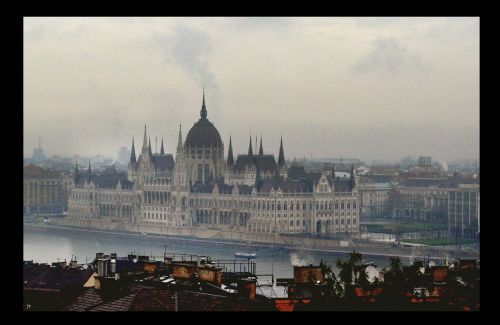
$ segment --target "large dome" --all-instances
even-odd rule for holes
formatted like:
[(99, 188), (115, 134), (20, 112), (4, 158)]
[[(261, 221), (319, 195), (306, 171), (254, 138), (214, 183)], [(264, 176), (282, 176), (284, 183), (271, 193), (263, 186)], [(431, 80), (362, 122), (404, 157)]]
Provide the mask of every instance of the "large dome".
[(199, 148), (204, 147), (222, 147), (222, 143), (220, 135), (218, 131), (213, 124), (206, 119), (201, 118), (190, 130), (187, 135), (185, 143), (185, 147), (195, 147)]
[(202, 108), (200, 112), (201, 117), (190, 130), (187, 135), (185, 143), (185, 147), (194, 147), (198, 148), (205, 147), (222, 147), (222, 143), (220, 135), (218, 131), (212, 123), (208, 121), (207, 116), (207, 112), (205, 104), (205, 100), (204, 91), (203, 92), (203, 97)]

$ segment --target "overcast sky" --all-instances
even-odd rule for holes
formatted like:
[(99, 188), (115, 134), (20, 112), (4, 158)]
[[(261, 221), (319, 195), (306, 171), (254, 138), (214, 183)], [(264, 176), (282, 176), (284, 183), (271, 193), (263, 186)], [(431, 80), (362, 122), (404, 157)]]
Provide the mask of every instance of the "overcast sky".
[(174, 152), (180, 123), (184, 139), (189, 129), (199, 118), (203, 83), (205, 87), (208, 117), (218, 129), (227, 150), (231, 133), (234, 153), (247, 152), (250, 133), (263, 137), (264, 152), (278, 154), (280, 137), (282, 133), (286, 158), (299, 157), (354, 157), (370, 162), (374, 160), (397, 160), (409, 155), (432, 155), (434, 160), (448, 160), (479, 157), (479, 18), (412, 18), (24, 18), (24, 154), (29, 158), (40, 137), (46, 155), (99, 154), (116, 157), (121, 145), (130, 148), (133, 135), (137, 144), (142, 144), (143, 128), (147, 124), (154, 152), (155, 136), (164, 138), (166, 152)]

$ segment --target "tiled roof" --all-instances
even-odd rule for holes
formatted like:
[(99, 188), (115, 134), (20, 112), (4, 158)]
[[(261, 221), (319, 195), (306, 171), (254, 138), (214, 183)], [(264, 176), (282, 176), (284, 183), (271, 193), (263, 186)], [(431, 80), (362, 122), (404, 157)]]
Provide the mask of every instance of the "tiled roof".
[(24, 288), (58, 289), (59, 290), (70, 287), (83, 287), (83, 285), (91, 275), (92, 271), (88, 269), (87, 270), (83, 270), (76, 268), (71, 268), (51, 267), (47, 265), (42, 265), (32, 264), (32, 265), (23, 265), (23, 274)]
[(228, 297), (203, 293), (186, 291), (178, 292), (178, 310), (181, 311), (250, 311), (253, 307), (251, 301), (244, 299), (239, 299), (235, 297)]
[(100, 295), (98, 294), (94, 288), (87, 289), (71, 303), (64, 308), (64, 310), (69, 311), (85, 311), (104, 303), (104, 301)]
[(103, 303), (95, 307), (88, 309), (90, 311), (128, 311), (132, 305), (134, 301), (134, 300), (138, 294), (138, 292), (131, 292), (131, 293), (120, 298), (109, 302)]
[(172, 290), (162, 289), (158, 289), (154, 288), (156, 289), (144, 290), (139, 291), (129, 310), (134, 311), (175, 311), (175, 292)]

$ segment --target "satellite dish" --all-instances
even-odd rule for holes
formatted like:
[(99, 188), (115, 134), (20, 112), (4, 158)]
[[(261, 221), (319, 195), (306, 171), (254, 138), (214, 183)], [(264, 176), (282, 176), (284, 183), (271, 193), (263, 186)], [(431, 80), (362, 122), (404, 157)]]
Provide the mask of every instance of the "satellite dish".
[(137, 259), (135, 257), (133, 260), (134, 263), (137, 263)]
[(365, 269), (365, 272), (367, 276), (368, 281), (371, 283), (375, 282), (375, 280), (379, 278), (379, 272), (376, 267), (375, 267), (371, 265)]
[(429, 267), (433, 267), (437, 265), (436, 264), (434, 261), (430, 261), (429, 263)]
[(88, 267), (87, 263), (86, 265), (85, 263), (83, 266), (83, 269), (87, 269)]

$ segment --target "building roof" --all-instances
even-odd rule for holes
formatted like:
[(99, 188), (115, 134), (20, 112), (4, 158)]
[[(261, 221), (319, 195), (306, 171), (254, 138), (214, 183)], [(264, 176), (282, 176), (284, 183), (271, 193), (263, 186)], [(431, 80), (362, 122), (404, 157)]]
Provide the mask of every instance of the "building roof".
[(305, 171), (304, 166), (300, 166), (292, 165), (288, 170), (288, 178), (297, 180), (306, 178), (306, 174)]
[(173, 171), (175, 164), (172, 154), (167, 154), (161, 155), (152, 155), (152, 159), (156, 169), (164, 170)]
[(65, 177), (62, 173), (49, 168), (42, 168), (42, 167), (31, 164), (28, 165), (23, 167), (23, 175), (24, 179), (60, 179)]
[(404, 187), (426, 187), (449, 188), (458, 188), (460, 184), (478, 184), (478, 181), (474, 179), (458, 178), (409, 178), (401, 181), (400, 185)]
[(190, 130), (187, 135), (185, 142), (185, 147), (199, 148), (206, 147), (217, 147), (222, 148), (222, 141), (220, 135), (218, 131), (215, 127), (207, 118), (207, 109), (206, 111), (204, 92), (203, 97), (202, 109), (200, 112), (200, 119), (194, 125)]
[(178, 305), (179, 311), (248, 311), (253, 310), (254, 307), (252, 302), (247, 299), (239, 299), (234, 297), (230, 297), (196, 292), (184, 291), (178, 292)]
[(47, 265), (33, 264), (23, 265), (23, 278), (24, 288), (29, 288), (61, 290), (71, 287), (82, 287), (93, 273), (90, 269), (84, 270), (77, 268), (72, 268), (54, 267)]
[(337, 192), (350, 192), (351, 190), (350, 178), (343, 179), (339, 178), (340, 179), (336, 179), (333, 181), (334, 185), (334, 191)]
[(260, 185), (259, 192), (270, 192), (272, 188), (276, 191), (279, 187), (282, 192), (286, 193), (307, 192), (313, 192), (312, 183), (310, 180), (292, 180), (274, 179), (272, 180), (267, 180), (263, 181)]
[(259, 171), (264, 172), (275, 172), (277, 168), (277, 164), (273, 155), (251, 155), (253, 156), (245, 155), (238, 155), (234, 168), (235, 170), (240, 172), (245, 170), (245, 168), (251, 167), (255, 166)]

